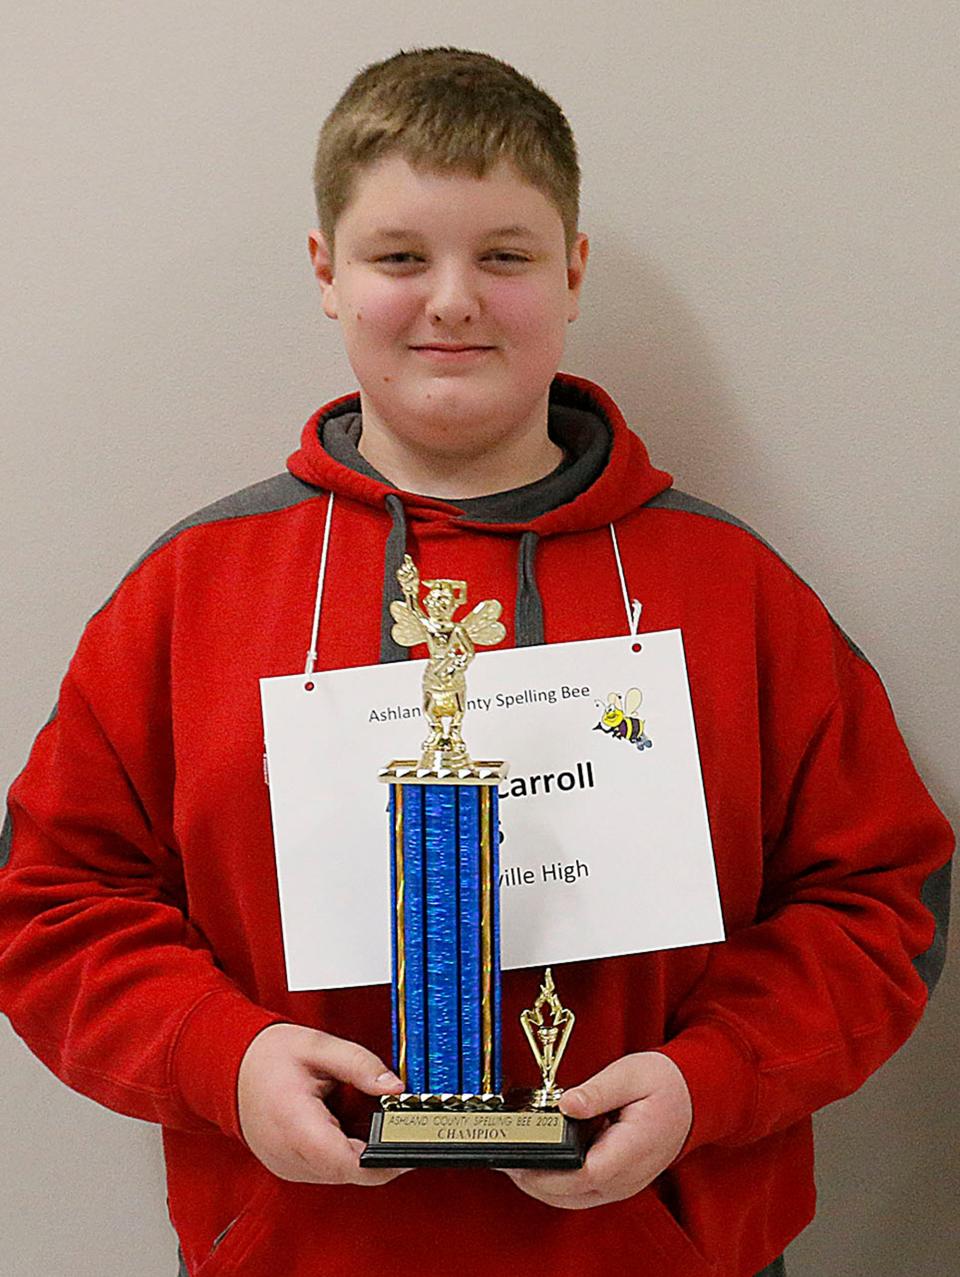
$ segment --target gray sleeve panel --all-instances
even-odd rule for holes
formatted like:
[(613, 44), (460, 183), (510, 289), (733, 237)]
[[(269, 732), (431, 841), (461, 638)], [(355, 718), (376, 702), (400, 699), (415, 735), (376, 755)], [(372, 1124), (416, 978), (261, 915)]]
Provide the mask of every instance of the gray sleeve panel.
[[(926, 985), (928, 992), (932, 992), (940, 976), (945, 960), (950, 910), (951, 861), (928, 875), (921, 890), (921, 902), (934, 918), (935, 926), (934, 938), (928, 950), (915, 958), (912, 963)], [(644, 508), (664, 509), (688, 513), (709, 518), (738, 527), (761, 543), (793, 572), (786, 560), (750, 526), (724, 510), (687, 493), (671, 488), (659, 494), (646, 503)], [(831, 621), (852, 651), (873, 669), (867, 657), (831, 616)]]
[(197, 526), (283, 510), (322, 495), (323, 490), (303, 482), (288, 472), (284, 472), (228, 495), (185, 517), (158, 537), (128, 570), (110, 595), (90, 619), (99, 614), (113, 599), (125, 579), (156, 552), (183, 532)]
[(934, 937), (929, 949), (915, 958), (913, 962), (914, 967), (926, 985), (928, 993), (932, 993), (940, 977), (946, 957), (951, 898), (951, 874), (952, 862), (949, 861), (926, 878), (921, 891), (921, 902), (934, 917), (936, 925)]
[(9, 810), (7, 810), (0, 833), (0, 870), (6, 867), (9, 860), (12, 841), (12, 821)]
[[(8, 863), (11, 852), (13, 833), (12, 817), (8, 807), (5, 815), (0, 838), (0, 870), (4, 869)], [(55, 703), (50, 714), (37, 735), (53, 722), (57, 715), (58, 703)]]
[[(181, 520), (161, 535), (128, 570), (110, 595), (91, 617), (91, 620), (108, 606), (125, 579), (140, 566), (154, 553), (186, 530), (200, 525), (283, 510), (321, 495), (322, 491), (285, 472), (264, 480), (218, 500)], [(0, 834), (0, 869), (5, 868), (9, 860), (13, 835), (11, 818), (8, 810)], [(54, 720), (57, 714), (57, 704), (53, 709), (41, 732)]]
[[(771, 544), (762, 537), (750, 526), (735, 516), (720, 508), (684, 492), (671, 488), (659, 494), (646, 503), (644, 508), (659, 508), (679, 511), (699, 515), (732, 525), (746, 532), (761, 544), (794, 573), (799, 579), (803, 580)], [(871, 664), (863, 652), (831, 615), (831, 620), (851, 650), (867, 664)]]

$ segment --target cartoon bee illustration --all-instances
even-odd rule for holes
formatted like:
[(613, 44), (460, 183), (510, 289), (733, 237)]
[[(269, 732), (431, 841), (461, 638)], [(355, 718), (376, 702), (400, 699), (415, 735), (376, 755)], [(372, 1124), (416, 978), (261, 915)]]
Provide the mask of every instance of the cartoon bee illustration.
[(606, 704), (598, 703), (603, 711), (600, 721), (595, 726), (594, 730), (600, 730), (617, 738), (632, 743), (640, 750), (652, 747), (653, 743), (645, 733), (645, 721), (637, 717), (636, 713), (642, 701), (642, 692), (636, 687), (629, 689), (622, 698), (619, 692), (609, 692)]

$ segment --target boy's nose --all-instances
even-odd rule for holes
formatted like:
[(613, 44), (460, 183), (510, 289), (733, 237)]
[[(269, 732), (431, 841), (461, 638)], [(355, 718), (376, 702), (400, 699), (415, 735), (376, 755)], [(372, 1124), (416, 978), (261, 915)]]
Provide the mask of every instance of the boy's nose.
[(454, 329), (476, 318), (480, 308), (480, 302), (476, 292), (462, 272), (450, 271), (437, 278), (436, 283), (428, 298), (427, 305), (431, 322), (436, 325), (443, 325)]

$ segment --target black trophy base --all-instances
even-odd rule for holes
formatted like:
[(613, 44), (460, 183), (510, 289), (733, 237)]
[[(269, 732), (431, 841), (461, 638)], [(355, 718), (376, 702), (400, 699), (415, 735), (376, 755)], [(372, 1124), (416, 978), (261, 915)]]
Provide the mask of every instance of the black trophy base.
[(506, 1168), (577, 1169), (582, 1166), (594, 1124), (574, 1121), (555, 1110), (511, 1109), (471, 1111), (390, 1108), (373, 1113), (369, 1142), (360, 1157), (361, 1167), (459, 1167), (476, 1166)]

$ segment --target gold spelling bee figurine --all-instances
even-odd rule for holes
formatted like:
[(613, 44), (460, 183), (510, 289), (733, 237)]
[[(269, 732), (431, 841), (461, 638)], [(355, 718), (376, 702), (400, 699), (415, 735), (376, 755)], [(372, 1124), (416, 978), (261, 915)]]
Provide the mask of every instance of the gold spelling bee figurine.
[(395, 622), (392, 633), (394, 640), (405, 647), (426, 642), (430, 657), (423, 679), (423, 706), (431, 731), (422, 746), (421, 766), (432, 770), (469, 768), (470, 760), (462, 735), (462, 721), (466, 706), (465, 670), (475, 655), (475, 645), (487, 646), (501, 642), (507, 632), (499, 619), (503, 607), (494, 599), (482, 601), (461, 621), (453, 621), (454, 611), (467, 601), (467, 586), (463, 580), (439, 579), (422, 582), (428, 588), (422, 607), (419, 601), (421, 584), (418, 571), (409, 555), (405, 555), (397, 576), (406, 600), (391, 603), (390, 610)]
[(416, 566), (407, 555), (397, 575), (405, 600), (391, 603), (394, 640), (408, 647), (426, 643), (429, 654), (423, 680), (423, 710), (430, 728), (419, 759), (393, 760), (379, 775), (390, 787), (392, 910), (392, 1010), (395, 1068), (404, 1083), (404, 1094), (383, 1097), (360, 1163), (365, 1166), (471, 1165), (576, 1167), (582, 1164), (587, 1129), (559, 1113), (556, 1070), (573, 1025), (573, 1014), (560, 1005), (549, 969), (535, 1005), (520, 1017), (541, 1073), (541, 1088), (505, 1097), (502, 1087), (498, 797), (507, 769), (502, 761), (471, 760), (461, 728), (467, 702), (465, 672), (478, 646), (496, 644), (506, 636), (498, 600), (483, 600), (459, 622), (453, 614), (468, 601), (466, 582), (447, 578), (421, 582)]

